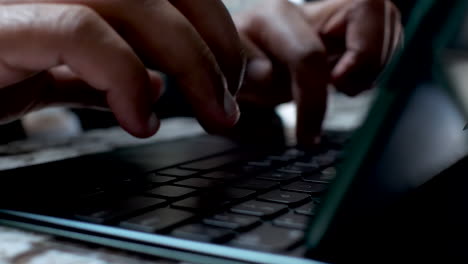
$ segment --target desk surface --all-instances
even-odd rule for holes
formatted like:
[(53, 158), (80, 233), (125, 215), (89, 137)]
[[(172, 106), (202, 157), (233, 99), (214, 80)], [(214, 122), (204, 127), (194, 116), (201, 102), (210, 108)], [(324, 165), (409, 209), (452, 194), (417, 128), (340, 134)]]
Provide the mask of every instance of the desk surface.
[[(189, 136), (204, 132), (193, 119), (170, 119), (163, 122), (161, 129), (156, 136), (145, 140), (140, 140), (133, 138), (118, 128), (103, 130), (92, 131), (77, 137), (68, 138), (66, 137), (53, 140), (32, 140), (12, 143), (0, 147), (0, 170), (71, 157), (113, 149), (114, 147), (142, 144)], [(118, 264), (171, 263), (153, 259), (149, 259), (110, 249), (93, 247), (80, 243), (62, 240), (58, 238), (9, 228), (0, 227), (0, 264), (51, 264), (55, 263), (66, 264), (98, 264), (113, 263)], [(363, 117), (372, 94), (366, 94), (360, 97), (350, 100), (340, 95), (336, 95), (330, 99), (329, 110), (325, 123), (325, 128), (348, 129), (356, 126)], [(290, 105), (285, 105), (278, 110), (283, 118), (291, 136), (294, 126), (294, 107)]]

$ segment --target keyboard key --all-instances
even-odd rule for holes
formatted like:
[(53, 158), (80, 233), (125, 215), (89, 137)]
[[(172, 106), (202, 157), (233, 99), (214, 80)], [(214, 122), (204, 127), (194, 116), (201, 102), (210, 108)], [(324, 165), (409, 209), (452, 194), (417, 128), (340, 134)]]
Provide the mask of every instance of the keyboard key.
[(339, 158), (340, 152), (334, 150), (330, 150), (325, 153), (318, 155), (313, 156), (309, 158), (303, 159), (301, 160), (306, 164), (315, 164), (319, 167), (321, 168), (330, 166), (335, 163), (335, 161)]
[(328, 131), (323, 135), (324, 137), (322, 138), (328, 142), (328, 144), (333, 144), (337, 146), (341, 146), (341, 147), (346, 144), (347, 144), (351, 137), (351, 133), (347, 131), (346, 132), (342, 131)]
[(313, 173), (318, 171), (319, 169), (320, 168), (316, 165), (307, 163), (297, 162), (292, 165), (280, 168), (278, 171), (283, 173), (296, 174), (300, 175)]
[(329, 167), (321, 171), (322, 176), (323, 174), (322, 179), (325, 181), (329, 181), (329, 182), (335, 179), (337, 175), (337, 169), (334, 167)]
[(223, 183), (222, 182), (214, 180), (198, 178), (189, 178), (191, 179), (187, 179), (179, 181), (172, 183), (175, 185), (186, 187), (189, 187), (199, 189), (211, 188), (219, 185)]
[(290, 149), (289, 149), (285, 151), (282, 155), (283, 156), (287, 156), (296, 158), (303, 157), (306, 153), (304, 151), (294, 148)]
[(319, 172), (303, 177), (303, 180), (309, 182), (317, 182), (328, 183), (332, 181), (336, 178), (337, 173), (336, 168), (332, 167), (329, 167)]
[(300, 193), (281, 191), (276, 190), (267, 193), (258, 197), (259, 200), (267, 201), (269, 202), (280, 203), (288, 205), (295, 205), (306, 201), (310, 199), (310, 196), (306, 194)]
[[(201, 197), (205, 197), (205, 203), (207, 203), (211, 206), (215, 206), (218, 208), (222, 206), (226, 206), (230, 204), (239, 202), (246, 199), (250, 198), (256, 194), (256, 192), (251, 190), (242, 189), (234, 188), (228, 188), (225, 187), (221, 188), (211, 189), (203, 193)], [(206, 207), (204, 204), (203, 206), (205, 209)]]
[(270, 155), (272, 156), (267, 156), (266, 159), (271, 161), (275, 164), (281, 164), (288, 163), (295, 160), (297, 158), (293, 156), (283, 155)]
[(260, 161), (256, 161), (248, 162), (247, 165), (248, 166), (260, 167), (265, 168), (269, 168), (273, 166), (273, 161), (269, 160), (262, 160)]
[(312, 216), (316, 214), (317, 206), (318, 205), (316, 202), (312, 201), (313, 202), (310, 202), (301, 206), (296, 209), (295, 210), (296, 213), (299, 214), (310, 216)]
[(232, 231), (225, 229), (215, 228), (200, 224), (192, 224), (190, 225), (184, 226), (173, 231), (172, 234), (175, 236), (182, 238), (206, 242), (220, 242), (228, 240), (234, 236), (234, 234)]
[(235, 163), (241, 160), (241, 155), (237, 154), (231, 154), (229, 155), (224, 155), (193, 162), (179, 166), (179, 168), (184, 169), (198, 171), (215, 169), (226, 165)]
[(88, 189), (90, 190), (85, 190), (81, 193), (79, 195), (79, 199), (82, 200), (96, 200), (105, 195), (105, 189), (101, 187), (96, 187), (92, 188)]
[(307, 172), (311, 171), (315, 171), (322, 167), (318, 164), (320, 163), (315, 162), (315, 160), (313, 160), (309, 162), (297, 162), (293, 163), (293, 166), (301, 168), (302, 171), (307, 171)]
[(199, 175), (200, 177), (212, 179), (223, 180), (233, 180), (241, 177), (241, 176), (233, 172), (223, 171), (215, 171), (208, 173)]
[(300, 215), (291, 213), (279, 217), (274, 220), (273, 224), (280, 227), (298, 229), (305, 230), (310, 220), (310, 218), (304, 215)]
[(242, 189), (236, 188), (228, 188), (224, 190), (223, 191), (226, 199), (230, 201), (235, 201), (245, 199), (250, 197), (256, 194), (256, 192), (255, 191)]
[(273, 188), (279, 186), (279, 183), (274, 181), (263, 180), (255, 179), (251, 179), (237, 183), (233, 184), (239, 188), (255, 190), (260, 191), (268, 190)]
[(154, 173), (152, 173), (146, 176), (146, 180), (151, 182), (154, 183), (167, 183), (176, 179), (178, 178), (174, 177), (168, 176), (156, 174)]
[(284, 182), (292, 180), (297, 178), (300, 176), (299, 174), (282, 172), (278, 171), (279, 172), (270, 172), (262, 174), (256, 177), (256, 178), (266, 180), (276, 181), (280, 182)]
[(193, 218), (194, 214), (185, 211), (177, 210), (169, 208), (162, 208), (130, 219), (122, 222), (120, 224), (121, 227), (140, 231), (153, 233), (154, 232), (160, 232), (164, 231), (189, 220)]
[(298, 181), (285, 186), (281, 188), (282, 190), (298, 192), (306, 193), (310, 194), (317, 195), (322, 193), (327, 189), (328, 185), (323, 183), (308, 182)]
[(169, 168), (171, 169), (166, 169), (161, 171), (157, 171), (156, 173), (162, 175), (172, 176), (177, 177), (188, 177), (192, 176), (196, 174), (196, 172), (190, 170), (186, 170), (177, 168)]
[(220, 201), (216, 199), (210, 199), (210, 197), (196, 196), (194, 197), (190, 197), (176, 202), (171, 205), (171, 207), (178, 209), (188, 210), (193, 211), (212, 211), (217, 209), (225, 205), (227, 201)]
[(260, 223), (260, 219), (256, 217), (229, 213), (224, 213), (222, 214), (217, 214), (211, 217), (207, 218), (203, 220), (204, 223), (210, 225), (229, 229), (238, 230), (244, 230), (252, 227)]
[(266, 251), (278, 252), (283, 251), (295, 245), (301, 241), (304, 235), (303, 231), (297, 230), (290, 230), (273, 226), (270, 224), (265, 224), (247, 233), (242, 234), (229, 243), (232, 246), (245, 248), (257, 250)]
[(192, 194), (197, 191), (194, 189), (189, 188), (166, 185), (165, 186), (161, 186), (153, 189), (147, 192), (147, 196), (148, 195), (165, 198), (166, 199), (170, 199), (179, 198), (188, 195)]
[(163, 206), (166, 202), (166, 200), (156, 198), (146, 197), (141, 197), (134, 197), (124, 200), (115, 202), (113, 201), (105, 205), (88, 208), (81, 210), (75, 214), (75, 217), (81, 220), (87, 221), (95, 223), (103, 223), (132, 214), (137, 214), (143, 211), (160, 206)]
[(242, 177), (248, 177), (251, 175), (256, 175), (261, 173), (265, 171), (265, 168), (256, 166), (242, 165), (244, 166), (235, 167), (230, 170)]
[(286, 211), (287, 210), (287, 206), (279, 204), (270, 203), (259, 201), (250, 201), (234, 206), (231, 210), (232, 212), (242, 214), (262, 217), (266, 218), (267, 217), (271, 217), (277, 215)]
[(330, 150), (325, 153), (317, 157), (316, 162), (322, 167), (326, 167), (330, 166), (336, 162), (340, 157), (342, 154), (342, 152), (340, 151), (334, 150)]

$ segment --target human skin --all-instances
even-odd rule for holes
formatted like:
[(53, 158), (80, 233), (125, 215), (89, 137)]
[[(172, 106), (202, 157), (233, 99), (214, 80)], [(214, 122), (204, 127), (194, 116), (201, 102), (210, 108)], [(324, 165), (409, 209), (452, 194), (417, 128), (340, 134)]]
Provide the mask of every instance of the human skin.
[(0, 0), (0, 122), (7, 122), (19, 118), (27, 112), (51, 105), (84, 106), (111, 110), (122, 127), (134, 136), (145, 137), (153, 135), (159, 127), (159, 121), (152, 109), (162, 92), (163, 86), (160, 75), (154, 69), (167, 73), (176, 79), (183, 94), (191, 104), (200, 123), (210, 132), (218, 132), (233, 126), (239, 118), (239, 111), (233, 95), (237, 92), (242, 82), (245, 66), (244, 53), (232, 19), (220, 0), (205, 0), (201, 2), (188, 0)]
[(279, 104), (293, 100), (297, 103), (297, 139), (299, 144), (306, 147), (313, 147), (320, 141), (321, 127), (326, 109), (327, 95), (327, 87), (332, 84), (337, 90), (352, 96), (372, 87), (378, 75), (397, 47), (403, 33), (398, 9), (389, 0), (323, 0), (299, 5), (293, 4), (286, 0), (225, 0), (226, 5), (233, 12), (237, 28), (247, 52), (248, 62), (246, 78), (238, 100), (266, 107), (273, 107)]

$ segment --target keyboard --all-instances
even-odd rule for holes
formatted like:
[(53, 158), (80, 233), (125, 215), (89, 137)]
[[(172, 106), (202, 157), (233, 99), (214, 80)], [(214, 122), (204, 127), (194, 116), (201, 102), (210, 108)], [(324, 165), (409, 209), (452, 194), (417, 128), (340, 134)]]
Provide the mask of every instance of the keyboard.
[(349, 133), (327, 133), (318, 149), (309, 153), (296, 148), (288, 148), (266, 153), (245, 153), (229, 152), (172, 166), (142, 174), (137, 174), (127, 178), (121, 178), (94, 186), (90, 186), (63, 210), (52, 212), (45, 211), (41, 213), (92, 223), (111, 226), (148, 233), (154, 233), (191, 240), (214, 243), (228, 246), (293, 255), (302, 253), (305, 228), (313, 218), (320, 203), (320, 199), (326, 191), (329, 184), (336, 176), (336, 167), (342, 158), (343, 149), (349, 137)]

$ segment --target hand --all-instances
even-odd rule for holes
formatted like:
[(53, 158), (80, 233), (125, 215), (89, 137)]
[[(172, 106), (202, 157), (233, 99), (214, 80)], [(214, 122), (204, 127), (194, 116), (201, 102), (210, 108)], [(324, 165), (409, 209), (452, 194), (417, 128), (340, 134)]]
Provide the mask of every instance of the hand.
[(352, 96), (372, 87), (377, 77), (401, 42), (403, 34), (400, 13), (390, 0), (334, 0), (321, 3), (311, 3), (303, 7), (308, 21), (312, 25), (316, 25), (321, 37), (327, 49), (328, 60), (332, 66), (331, 77), (331, 83), (340, 91)]
[(156, 133), (160, 123), (151, 108), (163, 91), (160, 75), (145, 66), (157, 69), (175, 77), (184, 94), (193, 107), (195, 114), (208, 131), (216, 132), (232, 126), (238, 121), (239, 113), (232, 94), (236, 93), (242, 81), (245, 63), (240, 42), (234, 24), (222, 3), (217, 0), (206, 0), (202, 2), (187, 0), (177, 1), (163, 0), (0, 0), (0, 121), (5, 122), (15, 119), (29, 111), (53, 104), (68, 104), (111, 109), (122, 127), (135, 136), (146, 137)]
[(321, 126), (326, 109), (327, 93), (327, 85), (332, 84), (339, 90), (350, 95), (354, 95), (364, 90), (369, 89), (397, 46), (402, 32), (398, 11), (388, 0), (333, 0), (321, 1), (298, 6), (284, 0), (267, 0), (249, 12), (245, 12), (235, 17), (235, 21), (247, 51), (248, 63), (245, 85), (239, 95), (239, 100), (253, 103), (267, 107), (271, 107), (294, 99), (298, 106), (297, 121), (297, 142), (306, 147), (312, 147), (320, 141)]

